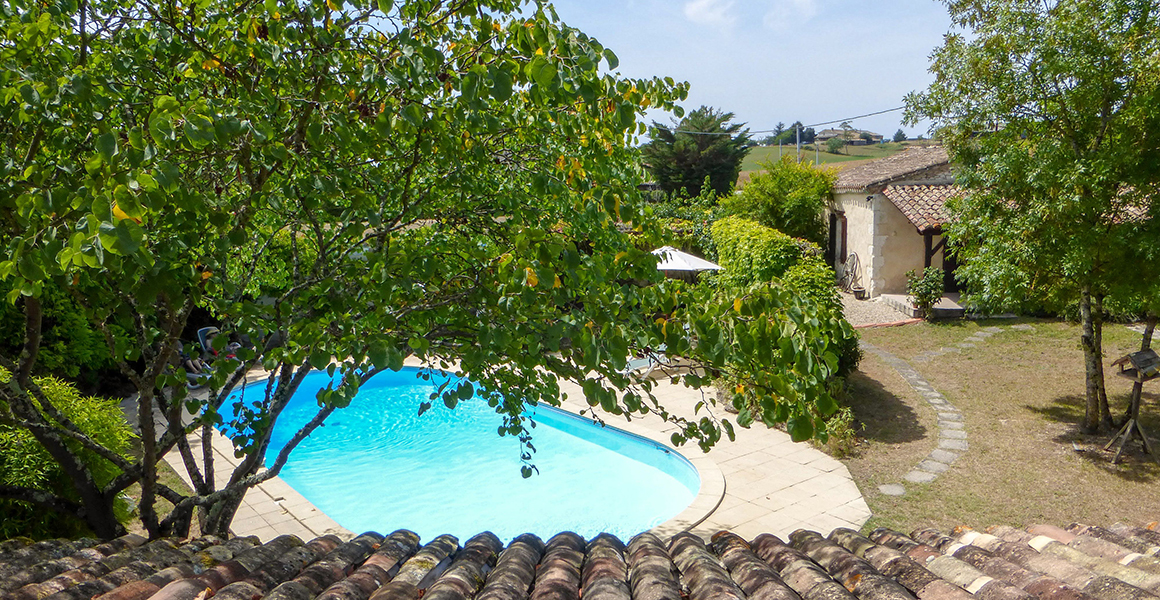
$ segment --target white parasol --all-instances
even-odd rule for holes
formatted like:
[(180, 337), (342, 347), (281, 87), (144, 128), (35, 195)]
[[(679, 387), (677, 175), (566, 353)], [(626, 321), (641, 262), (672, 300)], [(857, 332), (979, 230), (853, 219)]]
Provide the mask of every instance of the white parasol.
[(723, 269), (718, 265), (698, 257), (669, 246), (665, 246), (652, 251), (653, 255), (658, 255), (661, 259), (656, 268), (662, 271), (684, 271), (693, 272), (713, 270), (719, 270)]

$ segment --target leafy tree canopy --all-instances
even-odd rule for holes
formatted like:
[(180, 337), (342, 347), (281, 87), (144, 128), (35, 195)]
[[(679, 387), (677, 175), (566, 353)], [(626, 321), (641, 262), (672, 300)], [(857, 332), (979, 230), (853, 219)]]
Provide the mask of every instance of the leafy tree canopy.
[(744, 158), (748, 153), (749, 135), (743, 124), (731, 122), (734, 117), (733, 113), (702, 106), (670, 127), (654, 121), (649, 131), (651, 140), (642, 147), (643, 159), (656, 182), (668, 193), (679, 192), (690, 198), (699, 194), (703, 180), (708, 176), (712, 189), (719, 195), (727, 194), (736, 182)]
[[(595, 40), (561, 23), (547, 4), (514, 0), (295, 1), (170, 3), (124, 0), (16, 2), (0, 5), (0, 241), (6, 250), (0, 272), (25, 320), (19, 351), (0, 351), (0, 365), (12, 374), (0, 388), (0, 419), (33, 435), (76, 489), (63, 497), (16, 485), (0, 488), (0, 495), (80, 518), (103, 538), (121, 533), (112, 502), (129, 485), (141, 484), (140, 518), (152, 536), (184, 534), (197, 510), (205, 532), (224, 534), (246, 488), (276, 475), (298, 443), (354, 398), (362, 384), (383, 370), (398, 370), (408, 357), (453, 370), (472, 382), (441, 389), (433, 400), (449, 406), (475, 394), (506, 416), (502, 433), (519, 436), (532, 460), (525, 404), (560, 401), (560, 378), (580, 382), (589, 403), (614, 416), (655, 411), (678, 426), (673, 441), (710, 445), (732, 429), (713, 409), (687, 418), (670, 413), (621, 371), (632, 354), (661, 344), (700, 368), (678, 378), (697, 388), (728, 372), (768, 422), (788, 422), (793, 437), (825, 436), (824, 418), (836, 408), (825, 384), (836, 368), (835, 334), (849, 329), (839, 318), (814, 318), (810, 303), (768, 286), (714, 295), (661, 280), (652, 255), (633, 244), (633, 235), (655, 241), (658, 233), (638, 193), (637, 136), (646, 129), (637, 120), (649, 109), (675, 110), (687, 87), (670, 81), (616, 76), (617, 57)], [(140, 453), (126, 458), (59, 410), (32, 375), (43, 340), (44, 294), (49, 285), (67, 291), (105, 341), (109, 357), (138, 392)], [(199, 434), (207, 450), (230, 393), (258, 366), (270, 374), (262, 400), (234, 424), (233, 448), (243, 459), (224, 488), (190, 448), (187, 434)], [(232, 335), (250, 344), (216, 361), (205, 394), (190, 397), (174, 351), (192, 309), (209, 308), (223, 323), (216, 350)], [(330, 372), (335, 383), (317, 394), (317, 414), (283, 448), (270, 447), (271, 430), (304, 377), (315, 369)], [(179, 450), (193, 478), (194, 494), (180, 494), (157, 481), (156, 462), (171, 449)], [(111, 479), (96, 475), (75, 445), (115, 466)], [(171, 513), (157, 514), (159, 497), (175, 505)]]
[(977, 293), (976, 300), (987, 306), (1033, 305), (1055, 307), (1079, 300), (1085, 329), (1082, 341), (1087, 358), (1088, 408), (1084, 428), (1095, 429), (1108, 412), (1103, 394), (1099, 339), (1100, 303), (1125, 275), (1141, 285), (1145, 280), (1137, 252), (1157, 239), (1141, 237), (1153, 219), (1160, 116), (1160, 37), (1156, 36), (1158, 3), (1154, 0), (1064, 0), (1048, 2), (1025, 0), (947, 1), (953, 22), (970, 33), (951, 33), (933, 55), (934, 83), (924, 92), (907, 96), (909, 122), (928, 117), (959, 167), (958, 180), (969, 192), (951, 208), (957, 217), (947, 231), (965, 265), (958, 272)]
[(899, 128), (893, 136), (892, 141), (895, 142), (899, 142), (906, 141), (907, 135), (903, 129)]

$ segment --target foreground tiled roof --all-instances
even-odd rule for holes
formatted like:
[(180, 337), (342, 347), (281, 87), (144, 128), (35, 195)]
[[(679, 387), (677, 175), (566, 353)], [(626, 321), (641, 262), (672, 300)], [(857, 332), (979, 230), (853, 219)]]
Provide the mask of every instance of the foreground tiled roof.
[(942, 225), (950, 221), (950, 216), (945, 205), (947, 200), (960, 194), (961, 189), (953, 185), (889, 185), (882, 192), (907, 218), (921, 233), (940, 229)]
[(307, 542), (285, 535), (261, 545), (254, 537), (223, 540), (208, 536), (186, 543), (129, 536), (99, 545), (95, 540), (31, 542), (19, 539), (0, 543), (0, 599), (12, 600), (324, 600), (746, 600), (1155, 600), (1160, 589), (1160, 532), (1123, 524), (1102, 528), (1074, 524), (1066, 529), (1037, 525), (1024, 530), (996, 526), (983, 533), (961, 528), (948, 535), (928, 528), (908, 535), (880, 528), (866, 538), (849, 529), (836, 529), (827, 536), (801, 529), (782, 540), (766, 533), (749, 542), (729, 532), (718, 533), (708, 545), (692, 533), (679, 534), (666, 543), (648, 532), (625, 544), (606, 533), (588, 541), (573, 533), (560, 533), (546, 542), (527, 533), (504, 547), (494, 535), (480, 533), (461, 546), (453, 536), (440, 536), (422, 546), (416, 534), (400, 530), (385, 538), (370, 532), (345, 543), (330, 535)]
[(848, 168), (839, 172), (835, 185), (835, 190), (866, 190), (930, 172), (949, 171), (949, 160), (946, 150), (940, 146), (909, 148), (893, 155)]

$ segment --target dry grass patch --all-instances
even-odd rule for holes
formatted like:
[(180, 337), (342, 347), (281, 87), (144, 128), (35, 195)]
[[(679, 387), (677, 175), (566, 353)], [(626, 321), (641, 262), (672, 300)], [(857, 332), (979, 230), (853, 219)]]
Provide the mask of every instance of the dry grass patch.
[[(1002, 320), (1003, 331), (972, 348), (911, 364), (964, 415), (970, 449), (931, 485), (906, 484), (908, 494), (897, 498), (878, 493), (880, 483), (901, 483), (900, 466), (904, 471), (918, 462), (903, 463), (894, 453), (905, 452), (906, 444), (870, 443), (858, 459), (846, 461), (875, 515), (866, 527), (887, 526), (908, 530), (922, 526), (949, 528), (962, 523), (977, 528), (999, 523), (1023, 525), (1039, 522), (1066, 525), (1075, 521), (1106, 525), (1118, 520), (1145, 522), (1160, 518), (1160, 467), (1140, 452), (1138, 443), (1132, 443), (1121, 465), (1110, 465), (1111, 453), (1101, 449), (1112, 435), (1084, 436), (1077, 429), (1084, 410), (1082, 354), (1078, 347), (1078, 326), (1037, 320), (1032, 331), (1010, 330)], [(908, 360), (922, 352), (955, 345), (989, 323), (948, 323), (862, 331), (863, 339)], [(865, 398), (859, 413), (890, 412), (892, 404), (911, 402), (919, 420), (935, 418), (933, 409), (915, 399), (908, 385), (898, 389), (895, 375), (870, 362), (859, 378), (852, 378), (854, 390)], [(1140, 334), (1112, 324), (1105, 332), (1106, 365), (1119, 356), (1138, 348)], [(1131, 384), (1108, 370), (1107, 385), (1114, 416), (1125, 410)], [(1146, 388), (1142, 414), (1146, 429), (1160, 435), (1160, 416), (1156, 415), (1160, 382)], [(938, 442), (935, 426), (920, 426), (927, 453)]]
[[(158, 481), (162, 484), (185, 495), (193, 495), (193, 490), (184, 481), (178, 473), (163, 459), (157, 462)], [(123, 523), (129, 532), (148, 537), (148, 533), (142, 523), (135, 509), (140, 501), (141, 491), (139, 484), (134, 484), (125, 490), (124, 494), (131, 498), (134, 511), (128, 520)], [(162, 519), (172, 510), (173, 504), (163, 498), (157, 497), (156, 510)], [(195, 515), (190, 532), (191, 537), (199, 535), (200, 531), (197, 519)]]
[(844, 461), (866, 495), (868, 487), (876, 489), (878, 485), (896, 483), (937, 445), (937, 422), (935, 414), (902, 377), (875, 355), (867, 353), (857, 371), (850, 376), (846, 402), (852, 410), (858, 425), (859, 445), (855, 455)]

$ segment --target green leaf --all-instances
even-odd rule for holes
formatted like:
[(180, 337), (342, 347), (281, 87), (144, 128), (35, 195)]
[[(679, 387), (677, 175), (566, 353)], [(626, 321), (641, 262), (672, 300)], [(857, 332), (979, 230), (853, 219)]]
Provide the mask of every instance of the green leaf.
[(331, 362), (332, 358), (329, 353), (321, 349), (319, 349), (312, 352), (309, 356), (308, 360), (310, 365), (317, 370), (324, 370)]
[(144, 236), (144, 231), (141, 226), (134, 221), (129, 219), (123, 219), (116, 224), (116, 236), (118, 244), (118, 249), (125, 254), (131, 254), (136, 253)]
[(605, 48), (603, 53), (608, 65), (609, 70), (615, 70), (619, 65), (619, 59), (611, 49)]
[(425, 110), (417, 104), (410, 104), (403, 108), (402, 115), (404, 119), (416, 127), (420, 127), (423, 123), (425, 115)]
[(173, 96), (163, 95), (155, 98), (153, 104), (155, 109), (161, 112), (168, 112), (176, 110), (180, 108), (179, 102)]
[(378, 0), (377, 5), (380, 12), (384, 13), (384, 15), (390, 14), (394, 6), (393, 0)]
[(808, 416), (796, 416), (789, 419), (787, 424), (787, 428), (794, 442), (799, 442), (807, 440), (813, 436), (814, 430), (812, 419)]
[(187, 116), (184, 127), (186, 138), (194, 148), (202, 148), (215, 140), (215, 133), (212, 120), (205, 116), (200, 114), (192, 114)]
[(101, 157), (107, 162), (111, 161), (112, 157), (116, 155), (118, 151), (118, 146), (116, 137), (111, 133), (105, 133), (98, 136), (96, 143), (96, 148)]
[(372, 342), (368, 348), (367, 353), (369, 359), (374, 366), (379, 369), (386, 368), (388, 364), (388, 354), (387, 347), (380, 342)]
[(497, 69), (492, 78), (492, 83), (491, 94), (493, 98), (502, 102), (507, 100), (511, 97), (513, 89), (513, 79), (511, 73), (503, 69)]
[(820, 394), (815, 401), (815, 405), (820, 414), (827, 417), (837, 411), (838, 406), (834, 399), (828, 394)]
[(39, 94), (33, 85), (26, 83), (19, 88), (19, 92), (24, 100), (31, 105), (39, 104), (40, 100), (40, 96)]
[(557, 72), (557, 67), (542, 56), (537, 56), (529, 63), (528, 70), (528, 74), (539, 86), (548, 87), (552, 83), (556, 76)]

